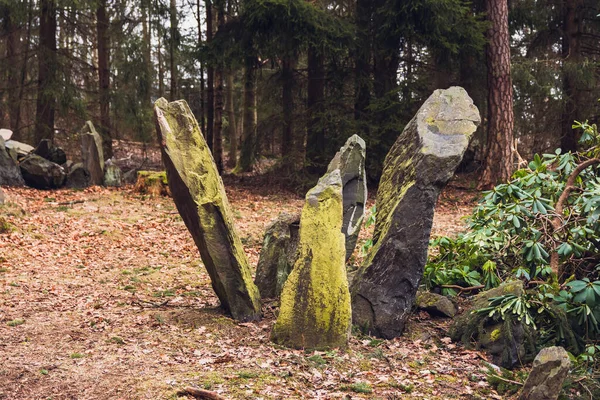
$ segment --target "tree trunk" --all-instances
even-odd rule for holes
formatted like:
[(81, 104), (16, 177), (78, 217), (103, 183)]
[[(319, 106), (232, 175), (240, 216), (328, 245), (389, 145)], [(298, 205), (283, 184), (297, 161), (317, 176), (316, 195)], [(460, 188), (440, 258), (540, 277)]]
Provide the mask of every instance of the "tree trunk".
[(142, 32), (144, 56), (144, 61), (146, 68), (146, 86), (144, 89), (144, 93), (143, 97), (145, 102), (145, 107), (150, 107), (152, 103), (151, 97), (151, 93), (153, 73), (151, 51), (151, 31), (149, 22), (151, 19), (151, 9), (149, 0), (144, 0), (141, 7), (142, 15)]
[(176, 0), (170, 0), (170, 97), (171, 101), (175, 101), (178, 95), (177, 90), (177, 66), (178, 36), (178, 26), (177, 15)]
[[(223, 150), (222, 137), (223, 105), (223, 65), (220, 61), (215, 71), (215, 87), (214, 112), (213, 143), (213, 156), (219, 173), (221, 174), (223, 170)], [(218, 11), (218, 29), (221, 30), (225, 22), (224, 17), (224, 10), (223, 3), (220, 1)]]
[(233, 72), (229, 71), (227, 75), (227, 90), (226, 107), (229, 125), (228, 126), (228, 137), (230, 145), (229, 152), (228, 167), (233, 168), (236, 166), (237, 160), (237, 129), (234, 105), (234, 85)]
[(581, 120), (579, 113), (579, 97), (580, 93), (577, 89), (577, 79), (575, 70), (581, 58), (580, 39), (580, 16), (581, 0), (565, 0), (563, 7), (563, 29), (562, 46), (563, 68), (563, 109), (561, 127), (561, 149), (566, 152), (569, 151), (576, 151), (578, 139), (577, 132), (572, 127), (574, 120)]
[(323, 50), (312, 47), (308, 48), (308, 76), (307, 99), (308, 122), (307, 125), (307, 138), (306, 153), (310, 172), (322, 174), (327, 166), (325, 139), (325, 131), (323, 127), (322, 120), (325, 80), (324, 57)]
[(21, 31), (19, 24), (15, 21), (15, 17), (11, 11), (11, 6), (6, 7), (5, 24), (7, 37), (6, 42), (7, 81), (8, 93), (8, 104), (10, 119), (10, 129), (14, 132), (18, 131), (19, 127), (19, 122), (18, 120), (20, 112), (19, 90), (16, 85), (19, 81), (18, 76), (18, 61), (19, 46)]
[(38, 57), (39, 62), (38, 73), (38, 88), (36, 114), (35, 141), (38, 143), (43, 139), (52, 139), (54, 133), (55, 111), (56, 104), (55, 93), (55, 89), (57, 62), (57, 48), (56, 33), (57, 29), (56, 16), (56, 5), (54, 0), (40, 0), (40, 43)]
[(488, 35), (487, 57), (488, 69), (488, 130), (487, 151), (484, 163), (484, 170), (479, 183), (479, 188), (490, 188), (498, 182), (505, 182), (509, 180), (512, 173), (513, 161), (513, 152), (512, 148), (514, 119), (513, 110), (513, 89), (511, 80), (509, 35), (508, 26), (508, 7), (507, 0), (486, 0), (487, 14), (490, 24)]
[[(200, 59), (200, 127), (203, 135), (207, 135), (206, 126), (206, 119), (205, 115), (206, 105), (205, 80), (204, 76), (205, 66), (205, 62), (202, 56)], [(197, 0), (196, 4), (196, 8), (198, 28), (198, 47), (201, 48), (203, 42), (202, 31), (202, 27), (203, 27), (200, 9), (201, 0)]]
[(283, 127), (281, 143), (281, 152), (284, 167), (294, 170), (294, 152), (298, 150), (293, 147), (301, 143), (295, 143), (294, 136), (294, 99), (293, 95), (294, 83), (294, 77), (295, 57), (287, 57), (282, 60), (282, 96), (283, 118)]
[(354, 116), (356, 120), (360, 120), (364, 118), (370, 101), (370, 60), (371, 54), (370, 29), (370, 25), (372, 9), (372, 2), (369, 0), (357, 0), (356, 7), (356, 16), (357, 46), (355, 49), (355, 93)]
[(109, 82), (110, 76), (109, 63), (110, 51), (109, 34), (108, 30), (109, 26), (109, 20), (107, 12), (107, 0), (99, 0), (96, 13), (97, 21), (97, 37), (98, 59), (99, 92), (100, 114), (100, 131), (103, 141), (103, 147), (104, 159), (112, 158), (112, 137), (110, 125), (110, 105)]
[[(206, 109), (207, 117), (206, 140), (211, 150), (213, 149), (214, 125), (214, 69), (210, 62), (207, 68), (207, 90)], [(213, 34), (213, 19), (212, 0), (206, 0), (206, 43), (209, 44), (212, 42)]]
[(31, 40), (31, 31), (33, 20), (33, 0), (28, 0), (28, 14), (27, 31), (24, 46), (21, 68), (18, 97), (18, 103), (20, 107), (16, 108), (17, 114), (15, 117), (16, 129), (13, 133), (13, 138), (16, 140), (21, 140), (20, 124), (21, 118), (21, 105), (23, 101), (25, 89), (25, 84), (27, 76), (27, 67), (29, 56), (29, 51)]
[(255, 90), (256, 80), (255, 69), (256, 61), (255, 57), (250, 56), (246, 56), (244, 78), (244, 92), (243, 117), (243, 136), (239, 162), (237, 169), (241, 172), (247, 172), (252, 170), (255, 158), (254, 150), (255, 148), (257, 122), (256, 105), (256, 97)]

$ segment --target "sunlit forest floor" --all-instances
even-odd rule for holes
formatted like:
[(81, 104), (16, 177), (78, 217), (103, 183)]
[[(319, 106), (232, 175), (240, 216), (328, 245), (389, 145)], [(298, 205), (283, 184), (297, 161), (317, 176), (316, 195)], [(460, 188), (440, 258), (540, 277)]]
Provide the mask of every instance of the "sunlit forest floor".
[[(94, 187), (83, 191), (38, 191), (30, 189), (5, 189), (8, 203), (0, 208), (0, 212), (10, 222), (12, 231), (0, 235), (0, 399), (175, 399), (181, 388), (191, 385), (217, 392), (227, 399), (353, 398), (400, 399), (500, 398), (486, 383), (484, 355), (451, 343), (446, 334), (448, 320), (433, 319), (425, 312), (414, 314), (405, 337), (386, 342), (354, 333), (347, 349), (324, 352), (294, 351), (273, 345), (269, 340), (277, 304), (265, 304), (262, 322), (238, 324), (221, 312), (194, 245), (170, 198), (149, 198), (126, 189), (111, 190)], [(279, 212), (301, 210), (303, 198), (267, 186), (225, 180), (237, 227), (253, 269), (257, 264), (264, 228)], [(454, 183), (441, 197), (434, 224), (434, 234), (456, 234), (464, 225), (462, 218), (470, 212), (477, 194)], [(361, 257), (358, 248), (352, 261), (359, 264)], [(362, 232), (361, 243), (369, 233)]]

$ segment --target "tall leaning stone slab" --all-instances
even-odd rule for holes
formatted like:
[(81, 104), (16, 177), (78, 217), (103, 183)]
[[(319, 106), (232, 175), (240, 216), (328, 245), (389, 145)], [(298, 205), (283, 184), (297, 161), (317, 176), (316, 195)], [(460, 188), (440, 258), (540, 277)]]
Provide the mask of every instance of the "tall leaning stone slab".
[(336, 169), (340, 170), (343, 188), (343, 220), (342, 231), (345, 236), (346, 260), (348, 260), (353, 253), (363, 221), (365, 212), (365, 205), (367, 198), (367, 187), (365, 166), (366, 152), (366, 145), (364, 140), (357, 135), (354, 135), (349, 138), (341, 149), (336, 154), (329, 164), (327, 172), (329, 173)]
[(436, 90), (421, 107), (416, 115), (408, 124), (387, 155), (376, 199), (377, 215), (372, 248), (363, 265), (352, 283), (352, 293), (353, 323), (374, 335), (385, 338), (392, 338), (401, 335), (414, 302), (425, 264), (435, 205), (439, 194), (456, 169), (480, 120), (479, 112), (464, 89), (456, 86), (445, 90)]
[(102, 139), (95, 129), (94, 125), (91, 121), (87, 121), (80, 132), (81, 140), (81, 146), (83, 165), (86, 170), (90, 172), (90, 185), (103, 185), (104, 181), (104, 160), (102, 143)]
[(212, 286), (221, 302), (222, 307), (232, 315), (235, 320), (246, 321), (259, 319), (261, 311), (259, 291), (253, 282), (247, 259), (241, 242), (235, 231), (229, 204), (227, 200), (225, 190), (214, 161), (196, 120), (185, 101), (168, 102), (163, 98), (156, 101), (154, 108), (156, 126), (164, 164), (167, 172), (168, 184), (176, 206), (200, 253), (203, 262), (211, 278)]
[(342, 183), (339, 170), (334, 170), (320, 179), (317, 185), (307, 193), (300, 221), (298, 256), (293, 269), (283, 287), (279, 314), (272, 332), (272, 341), (288, 347), (303, 349), (322, 349), (346, 346), (351, 326), (351, 304), (345, 267), (345, 239), (341, 231), (343, 206), (342, 193)]

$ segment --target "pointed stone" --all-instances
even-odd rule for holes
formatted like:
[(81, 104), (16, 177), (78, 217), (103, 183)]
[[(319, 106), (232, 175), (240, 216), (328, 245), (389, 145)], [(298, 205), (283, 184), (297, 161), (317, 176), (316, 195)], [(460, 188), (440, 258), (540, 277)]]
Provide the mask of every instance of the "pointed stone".
[(211, 279), (212, 286), (225, 309), (237, 320), (246, 321), (259, 319), (261, 311), (259, 291), (252, 281), (250, 269), (241, 241), (235, 231), (232, 216), (224, 187), (209, 149), (197, 123), (187, 103), (182, 100), (169, 103), (162, 97), (155, 102), (154, 110), (157, 132), (169, 185), (175, 205), (192, 236)]
[(104, 159), (102, 147), (102, 140), (91, 121), (87, 121), (80, 132), (81, 137), (83, 166), (90, 172), (90, 180), (92, 185), (102, 185), (104, 181)]
[(383, 171), (376, 198), (377, 214), (372, 249), (352, 283), (353, 305), (353, 322), (370, 334), (386, 338), (393, 338), (401, 335), (414, 302), (427, 257), (427, 251), (435, 205), (440, 192), (454, 173), (480, 120), (479, 112), (464, 89), (456, 86), (445, 90), (436, 90), (421, 107), (416, 115), (407, 125), (386, 156)]
[(365, 167), (366, 151), (366, 145), (364, 140), (357, 135), (354, 135), (349, 138), (341, 149), (336, 154), (328, 166), (328, 172), (338, 169), (340, 172), (343, 188), (343, 220), (342, 231), (345, 235), (346, 261), (350, 258), (354, 250), (362, 224), (365, 212), (365, 205), (367, 198), (367, 187)]
[(334, 170), (320, 179), (317, 185), (307, 193), (300, 222), (298, 258), (283, 288), (279, 315), (272, 332), (272, 340), (277, 343), (289, 347), (301, 349), (322, 349), (346, 346), (351, 326), (351, 305), (345, 266), (345, 243), (344, 236), (341, 232), (343, 207), (342, 194), (342, 183), (339, 170)]
[(562, 390), (563, 383), (568, 374), (571, 364), (568, 353), (561, 347), (546, 347), (540, 351), (534, 360), (531, 372), (530, 372), (518, 400), (557, 400)]

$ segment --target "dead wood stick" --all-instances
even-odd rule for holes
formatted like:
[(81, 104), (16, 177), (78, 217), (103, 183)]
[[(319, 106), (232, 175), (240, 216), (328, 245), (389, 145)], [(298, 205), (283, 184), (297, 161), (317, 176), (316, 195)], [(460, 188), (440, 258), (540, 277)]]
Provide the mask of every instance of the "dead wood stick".
[(485, 288), (485, 286), (484, 285), (480, 285), (468, 287), (464, 287), (457, 285), (441, 285), (442, 288), (450, 288), (459, 290), (460, 292), (467, 291), (476, 290)]
[(59, 202), (58, 205), (69, 205), (80, 204), (85, 202), (85, 200), (72, 200), (74, 201)]
[(192, 387), (186, 387), (177, 394), (186, 395), (190, 395), (199, 399), (216, 400), (227, 400), (215, 392), (210, 391)]
[(525, 385), (524, 384), (524, 383), (513, 380), (507, 379), (502, 377), (495, 374), (490, 374), (491, 377), (494, 378), (501, 380), (505, 382), (521, 386)]

